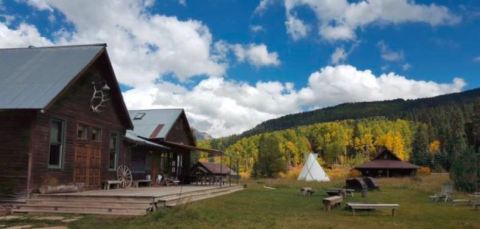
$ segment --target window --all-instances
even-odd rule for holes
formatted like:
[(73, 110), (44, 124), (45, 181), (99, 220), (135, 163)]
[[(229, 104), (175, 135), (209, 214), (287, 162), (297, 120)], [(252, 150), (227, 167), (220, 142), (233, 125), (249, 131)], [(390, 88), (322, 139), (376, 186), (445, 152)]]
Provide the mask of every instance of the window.
[(118, 157), (119, 149), (119, 135), (115, 133), (114, 133), (110, 135), (109, 150), (109, 169), (112, 170), (116, 170), (117, 166)]
[(92, 141), (101, 142), (101, 129), (99, 128), (92, 127), (91, 130), (91, 139)]
[(49, 162), (48, 167), (51, 168), (61, 168), (63, 159), (65, 140), (64, 142), (65, 136), (65, 123), (63, 120), (57, 119), (52, 119), (50, 123), (50, 141)]
[(77, 139), (82, 140), (87, 140), (88, 128), (87, 126), (80, 124), (78, 124), (77, 127)]

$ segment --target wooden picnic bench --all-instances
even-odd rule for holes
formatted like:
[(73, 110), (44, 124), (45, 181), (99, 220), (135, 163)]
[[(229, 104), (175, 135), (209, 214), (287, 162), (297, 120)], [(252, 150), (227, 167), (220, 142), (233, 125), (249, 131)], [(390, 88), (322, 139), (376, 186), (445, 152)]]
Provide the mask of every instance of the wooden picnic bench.
[(351, 208), (352, 210), (353, 215), (355, 216), (355, 211), (358, 210), (368, 210), (387, 209), (391, 209), (392, 211), (392, 216), (396, 215), (395, 214), (395, 210), (399, 208), (400, 205), (398, 204), (379, 204), (361, 203), (347, 203), (347, 206)]
[(346, 197), (347, 193), (348, 194), (353, 197), (354, 195), (355, 190), (354, 189), (338, 188), (330, 188), (332, 189), (327, 189), (326, 192), (329, 196), (335, 196), (340, 195)]
[(140, 187), (142, 183), (143, 185), (149, 187), (147, 186), (151, 186), (151, 180), (147, 179), (143, 179), (145, 180), (135, 180), (133, 181), (134, 187), (138, 188), (139, 187)]
[(110, 189), (112, 185), (116, 188), (118, 189), (119, 187), (120, 189), (121, 181), (117, 180), (106, 180), (104, 183), (104, 189), (106, 190), (110, 190)]
[(325, 211), (331, 211), (331, 207), (332, 208), (336, 206), (339, 206), (343, 201), (343, 197), (341, 196), (331, 196), (323, 199), (323, 203), (324, 205)]
[(310, 195), (310, 196), (314, 194), (312, 193), (316, 192), (310, 187), (304, 187), (300, 189), (301, 193), (305, 196)]

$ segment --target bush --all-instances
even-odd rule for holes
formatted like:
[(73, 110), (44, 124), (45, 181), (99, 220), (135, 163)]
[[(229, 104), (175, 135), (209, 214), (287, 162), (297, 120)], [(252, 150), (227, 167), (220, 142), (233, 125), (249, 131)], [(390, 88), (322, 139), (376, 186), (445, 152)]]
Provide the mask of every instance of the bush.
[(417, 171), (417, 175), (422, 176), (426, 176), (431, 174), (431, 170), (430, 168), (426, 166), (424, 166), (420, 167)]
[(301, 171), (303, 167), (302, 165), (297, 165), (299, 166), (292, 167), (286, 172), (282, 172), (277, 175), (281, 178), (291, 180), (296, 180), (301, 172)]
[(361, 177), (362, 175), (362, 174), (359, 170), (355, 169), (351, 169), (349, 175), (349, 177)]

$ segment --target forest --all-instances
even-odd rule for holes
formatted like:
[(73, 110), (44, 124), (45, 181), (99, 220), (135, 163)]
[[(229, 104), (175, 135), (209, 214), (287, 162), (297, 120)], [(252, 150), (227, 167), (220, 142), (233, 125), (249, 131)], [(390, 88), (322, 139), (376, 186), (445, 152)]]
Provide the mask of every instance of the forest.
[[(410, 109), (404, 109), (396, 115), (392, 114), (375, 116), (380, 110), (398, 110), (399, 101), (375, 102), (360, 106), (353, 103), (349, 110), (344, 105), (340, 106), (341, 113), (350, 113), (354, 118), (336, 120), (296, 126), (274, 131), (263, 131), (256, 134), (249, 134), (209, 140), (199, 142), (199, 146), (223, 150), (229, 156), (226, 162), (241, 172), (254, 176), (264, 176), (271, 177), (292, 167), (303, 163), (304, 154), (311, 152), (318, 153), (322, 165), (329, 167), (339, 166), (352, 167), (371, 159), (383, 148), (389, 149), (403, 160), (410, 161), (417, 165), (430, 167), (434, 171), (449, 171), (454, 167), (475, 166), (474, 174), (480, 173), (479, 167), (478, 154), (480, 130), (480, 101), (476, 96), (480, 91), (471, 91), (463, 94), (447, 95), (428, 99), (412, 100)], [(331, 108), (327, 108), (323, 113), (339, 113)], [(472, 165), (467, 165), (465, 160), (474, 161)], [(365, 110), (371, 111), (371, 115), (365, 114)], [(295, 117), (302, 119), (303, 115)], [(363, 110), (357, 113), (357, 109)], [(291, 119), (296, 116), (288, 116)]]

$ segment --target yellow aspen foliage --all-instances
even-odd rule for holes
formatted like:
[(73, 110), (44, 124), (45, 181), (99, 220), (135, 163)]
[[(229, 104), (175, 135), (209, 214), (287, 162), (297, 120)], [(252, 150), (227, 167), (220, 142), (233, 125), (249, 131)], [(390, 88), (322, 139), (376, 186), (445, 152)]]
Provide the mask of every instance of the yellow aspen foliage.
[(429, 145), (429, 152), (431, 156), (432, 154), (432, 156), (436, 154), (440, 151), (441, 144), (439, 140), (436, 140), (432, 141)]

